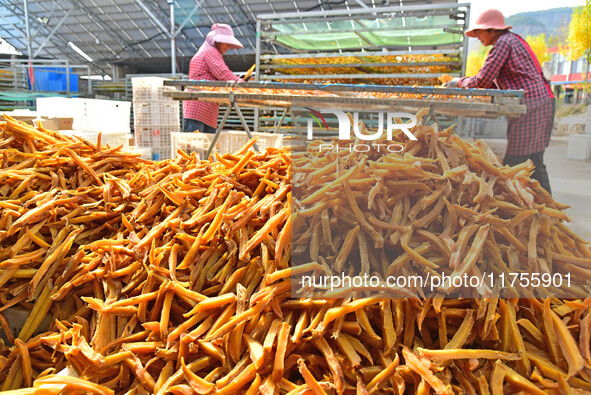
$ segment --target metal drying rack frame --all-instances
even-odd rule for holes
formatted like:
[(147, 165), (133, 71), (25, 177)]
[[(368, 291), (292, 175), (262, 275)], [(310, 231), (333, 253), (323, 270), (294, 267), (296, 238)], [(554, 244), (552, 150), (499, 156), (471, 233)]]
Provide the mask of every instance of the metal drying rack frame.
[[(300, 79), (354, 78), (358, 79), (379, 78), (435, 78), (440, 75), (418, 71), (411, 74), (386, 73), (332, 74), (326, 72), (318, 75), (298, 74), (265, 75), (260, 72), (286, 68), (281, 64), (273, 64), (277, 60), (300, 58), (331, 58), (344, 59), (348, 57), (358, 58), (362, 63), (367, 56), (426, 55), (440, 54), (450, 56), (443, 64), (457, 69), (449, 73), (457, 76), (464, 74), (466, 65), (467, 41), (463, 34), (468, 29), (470, 14), (470, 3), (451, 3), (427, 4), (300, 12), (265, 14), (257, 15), (256, 69), (255, 80)], [(320, 35), (333, 37), (335, 33), (355, 34), (359, 41), (359, 46), (343, 47), (336, 42), (332, 48), (319, 50), (295, 48), (277, 39), (282, 36)], [(431, 31), (435, 29), (445, 33), (457, 34), (459, 38), (439, 43), (421, 42), (413, 42), (411, 32)], [(375, 33), (398, 32), (407, 39), (404, 43), (394, 44), (375, 39)], [(435, 24), (415, 25), (408, 21), (414, 18), (445, 17), (449, 18), (443, 25)], [(289, 54), (264, 53), (263, 42), (271, 42), (293, 52)], [(402, 24), (395, 26), (380, 26), (379, 20), (400, 20)], [(328, 69), (336, 67), (334, 63), (320, 63), (312, 66), (321, 69)], [(329, 23), (345, 21), (351, 26), (337, 28), (331, 27)], [(294, 27), (291, 31), (280, 31), (279, 25), (290, 25)], [(385, 62), (380, 66), (401, 66), (396, 62)], [(340, 66), (355, 67), (345, 62), (335, 62)], [(378, 25), (367, 25), (366, 21), (375, 21)], [(411, 62), (410, 66), (419, 66), (421, 62)], [(322, 28), (315, 27), (314, 23), (322, 23)], [(300, 68), (301, 66), (288, 65), (288, 68)], [(377, 67), (370, 63), (364, 66)]]
[[(179, 80), (166, 80), (163, 85), (195, 88), (195, 91), (178, 91), (164, 92), (165, 95), (177, 100), (201, 100), (228, 105), (221, 122), (217, 129), (206, 156), (209, 156), (233, 108), (235, 109), (249, 138), (253, 137), (239, 106), (284, 109), (280, 122), (276, 126), (275, 133), (289, 110), (294, 120), (292, 107), (312, 107), (320, 109), (337, 109), (353, 111), (386, 111), (394, 109), (414, 111), (424, 108), (429, 108), (429, 116), (436, 120), (435, 113), (475, 117), (508, 116), (518, 116), (526, 112), (526, 106), (519, 104), (519, 99), (526, 93), (521, 90), (503, 90), (394, 86), (337, 84), (316, 84), (261, 82), (234, 82)], [(383, 93), (423, 95), (418, 98), (384, 98), (355, 96), (355, 93)], [(491, 103), (475, 102), (465, 102), (457, 100), (442, 100), (432, 97), (442, 95), (465, 96), (467, 100), (476, 97), (491, 97)], [(321, 91), (328, 95), (301, 95), (280, 91), (282, 90), (303, 91)], [(200, 87), (226, 88), (227, 92), (213, 92), (206, 90), (198, 90)], [(273, 93), (261, 93), (260, 90), (280, 90)], [(301, 136), (301, 131), (297, 129)]]

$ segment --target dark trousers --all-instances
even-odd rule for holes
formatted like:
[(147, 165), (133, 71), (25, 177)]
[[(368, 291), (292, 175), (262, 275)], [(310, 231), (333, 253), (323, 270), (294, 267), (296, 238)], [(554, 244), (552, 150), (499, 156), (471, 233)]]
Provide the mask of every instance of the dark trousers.
[(197, 130), (198, 131), (204, 133), (208, 133), (215, 134), (216, 130), (217, 129), (200, 121), (192, 119), (184, 118), (185, 127), (184, 128), (183, 132), (190, 133), (191, 133)]
[(506, 156), (503, 160), (504, 165), (514, 166), (521, 163), (531, 159), (535, 168), (535, 169), (532, 175), (532, 178), (537, 180), (540, 184), (547, 192), (551, 194), (551, 190), (548, 176), (545, 164), (544, 165), (543, 159), (544, 151), (532, 154), (517, 156)]

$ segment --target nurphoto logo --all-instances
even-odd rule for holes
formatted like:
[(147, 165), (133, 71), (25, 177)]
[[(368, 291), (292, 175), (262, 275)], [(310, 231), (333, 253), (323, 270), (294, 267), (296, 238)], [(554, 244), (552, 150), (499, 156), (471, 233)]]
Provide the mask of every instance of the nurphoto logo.
[[(404, 148), (401, 144), (373, 143), (382, 137), (385, 132), (387, 142), (392, 142), (394, 131), (401, 131), (411, 140), (418, 140), (410, 130), (417, 124), (417, 117), (413, 114), (402, 112), (377, 112), (377, 130), (373, 131), (360, 127), (359, 112), (352, 112), (352, 123), (351, 117), (342, 110), (330, 109), (324, 109), (316, 110), (306, 107), (306, 111), (302, 116), (307, 119), (307, 140), (314, 140), (314, 123), (322, 130), (329, 130), (327, 121), (322, 114), (331, 114), (335, 116), (338, 122), (338, 144), (319, 144), (318, 151), (333, 150), (340, 150), (344, 149), (357, 152), (367, 152), (373, 149), (384, 152), (402, 152)], [(370, 144), (350, 144), (342, 145), (346, 141), (350, 141), (355, 139), (368, 142)], [(404, 122), (404, 120), (410, 120), (410, 122)]]

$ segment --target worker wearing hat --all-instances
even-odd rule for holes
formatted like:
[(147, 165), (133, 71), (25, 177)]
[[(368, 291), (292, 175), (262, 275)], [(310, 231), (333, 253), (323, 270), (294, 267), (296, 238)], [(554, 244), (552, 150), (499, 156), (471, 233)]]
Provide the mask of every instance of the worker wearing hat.
[[(243, 48), (242, 44), (235, 38), (231, 26), (217, 23), (212, 26), (211, 30), (207, 35), (204, 43), (190, 61), (189, 72), (189, 78), (193, 80), (222, 81), (243, 81), (240, 77), (236, 76), (228, 67), (222, 58), (228, 49), (238, 49)], [(202, 101), (183, 101), (184, 132), (191, 132), (197, 131), (207, 133), (215, 133), (217, 128), (217, 121), (220, 104)]]
[(526, 90), (521, 102), (527, 106), (527, 113), (517, 118), (508, 118), (507, 136), (508, 144), (503, 163), (512, 166), (531, 159), (535, 167), (532, 177), (537, 180), (546, 191), (551, 192), (547, 172), (543, 160), (544, 150), (548, 146), (553, 125), (555, 106), (554, 96), (532, 49), (522, 37), (509, 31), (512, 27), (505, 24), (504, 16), (499, 10), (491, 9), (484, 12), (477, 18), (474, 26), (464, 34), (470, 37), (477, 37), (484, 46), (493, 45), (480, 72), (475, 76), (467, 78), (455, 78), (445, 86), (452, 87), (479, 88), (494, 88), (506, 90)]

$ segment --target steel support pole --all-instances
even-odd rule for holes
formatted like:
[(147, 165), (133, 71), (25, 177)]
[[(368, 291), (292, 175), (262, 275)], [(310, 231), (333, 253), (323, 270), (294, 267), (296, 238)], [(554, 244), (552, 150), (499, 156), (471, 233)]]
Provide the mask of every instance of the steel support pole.
[(261, 44), (261, 20), (257, 18), (256, 25), (256, 56), (255, 65), (256, 63), (255, 70), (255, 81), (259, 83), (260, 73), (260, 65), (261, 49), (262, 51)]
[[(70, 71), (69, 62), (70, 61), (66, 60), (66, 81), (67, 93), (67, 97), (70, 97), (71, 94), (70, 89), (71, 91), (70, 80)], [(90, 79), (89, 82), (90, 84)]]
[(143, 0), (135, 0), (137, 4), (141, 7), (161, 30), (162, 31), (167, 35), (169, 35), (169, 34), (168, 30), (152, 12), (142, 1)]
[[(257, 18), (256, 25), (256, 37), (255, 72), (255, 81), (258, 82), (260, 81), (260, 58), (262, 49), (261, 36), (261, 20)], [(260, 126), (259, 123), (260, 115), (258, 106), (254, 108), (254, 131), (258, 132)]]
[(281, 126), (285, 118), (288, 111), (288, 108), (286, 107), (283, 112), (283, 113), (274, 130), (273, 133), (278, 133)]
[(203, 0), (199, 0), (194, 7), (189, 13), (185, 19), (176, 29), (173, 34), (175, 37), (179, 35), (182, 30), (201, 6), (201, 4), (205, 1)]
[[(469, 41), (468, 37), (464, 35), (463, 38), (462, 61), (461, 76), (464, 77), (466, 72), (468, 53), (468, 41)], [(465, 131), (465, 126), (466, 122), (463, 116), (458, 116), (456, 121), (457, 125), (457, 130), (461, 136), (466, 136)], [(470, 4), (466, 4), (466, 10), (464, 18), (464, 32), (469, 29), (470, 15)]]
[(28, 57), (29, 61), (31, 61), (33, 57), (31, 46), (30, 25), (29, 25), (28, 4), (28, 0), (24, 0), (24, 9), (25, 17), (26, 35), (27, 45)]
[(31, 74), (34, 77), (34, 70), (32, 66), (32, 61), (33, 57), (32, 56), (31, 41), (30, 30), (28, 10), (28, 0), (24, 0), (24, 9), (25, 19), (26, 33), (27, 53), (28, 51), (29, 69), (30, 73), (29, 75), (29, 79), (31, 82), (32, 91), (36, 91), (35, 82), (34, 78), (31, 78)]
[[(461, 76), (463, 77), (465, 76), (467, 61), (468, 53), (468, 38), (467, 36), (463, 36), (463, 40), (464, 40), (463, 44), (462, 57), (462, 63)], [(465, 31), (469, 28), (470, 12), (470, 5), (466, 5), (466, 9), (464, 27), (464, 31)]]
[(73, 6), (64, 16), (59, 22), (51, 31), (50, 33), (44, 40), (37, 49), (32, 57), (36, 57), (39, 53), (44, 47), (51, 39), (53, 36), (59, 29), (74, 9)]
[[(246, 121), (238, 104), (234, 103), (234, 107), (249, 138), (250, 139), (254, 138), (253, 137)], [(253, 146), (256, 151), (258, 151), (259, 150), (257, 145), (256, 142)]]
[(303, 134), (298, 123), (297, 124), (296, 118), (293, 111), (293, 109), (290, 105), (289, 110), (290, 114), (294, 128), (296, 131), (299, 137), (302, 141), (305, 147), (307, 148), (308, 144), (306, 139), (305, 139)]
[(174, 4), (174, 0), (169, 0), (170, 8), (170, 31), (171, 53), (171, 72), (173, 76), (176, 75), (176, 38), (175, 31)]
[[(221, 122), (217, 129), (215, 134), (211, 142), (207, 152), (204, 159), (207, 160), (213, 150), (221, 132), (231, 112), (233, 105), (233, 98), (231, 98), (231, 100), (225, 112)], [(229, 94), (232, 96), (232, 93)]]
[(89, 66), (87, 66), (88, 84), (88, 96), (91, 97), (93, 93), (92, 88), (91, 71)]

